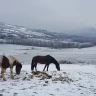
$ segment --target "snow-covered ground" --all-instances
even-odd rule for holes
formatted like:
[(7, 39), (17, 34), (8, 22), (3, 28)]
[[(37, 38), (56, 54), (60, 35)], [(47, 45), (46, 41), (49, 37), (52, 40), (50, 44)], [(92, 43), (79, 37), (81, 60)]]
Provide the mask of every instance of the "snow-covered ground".
[[(23, 65), (22, 70), (20, 75), (16, 76), (14, 76), (14, 80), (13, 81), (10, 77), (10, 73), (9, 69), (7, 69), (5, 74), (7, 81), (3, 81), (1, 77), (0, 80), (0, 96), (96, 96), (96, 63), (95, 65), (96, 59), (96, 47), (80, 49), (54, 49), (37, 47), (27, 46), (16, 45), (12, 45), (0, 44), (0, 55), (4, 54), (5, 55), (13, 55), (17, 57), (21, 61)], [(52, 55), (55, 59), (59, 61), (62, 60), (71, 60), (75, 61), (75, 64), (60, 64), (61, 71), (57, 71), (54, 64), (51, 64), (49, 67), (49, 71), (45, 73), (47, 73), (53, 77), (49, 79), (45, 78), (42, 79), (42, 76), (38, 76), (32, 75), (31, 70), (31, 61), (33, 56), (40, 55), (46, 55), (48, 54)], [(44, 65), (42, 65), (38, 64), (37, 69), (40, 71), (42, 71), (44, 67)], [(80, 62), (78, 63), (77, 61), (84, 61), (84, 64), (80, 64)], [(15, 75), (15, 67), (13, 70)], [(90, 64), (87, 63), (89, 62)]]
[(40, 47), (25, 46), (21, 45), (15, 45), (7, 44), (9, 45), (4, 44), (0, 44), (0, 54), (3, 55), (3, 54), (6, 55), (14, 55), (19, 58), (22, 63), (25, 64), (30, 64), (33, 57), (33, 56), (40, 55), (49, 55), (47, 54), (51, 55), (59, 61), (69, 61), (76, 64), (80, 63), (89, 64), (95, 64), (96, 66), (96, 47), (92, 47), (80, 49), (76, 48), (72, 48), (66, 49), (68, 48), (64, 49), (55, 49)]

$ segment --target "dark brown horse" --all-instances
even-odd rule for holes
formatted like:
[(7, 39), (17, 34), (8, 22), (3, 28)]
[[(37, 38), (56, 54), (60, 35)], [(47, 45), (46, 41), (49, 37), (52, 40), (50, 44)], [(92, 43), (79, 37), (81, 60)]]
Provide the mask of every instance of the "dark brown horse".
[(16, 66), (16, 74), (20, 74), (20, 73), (22, 66), (20, 62), (17, 58), (12, 56), (6, 56), (8, 57), (4, 56), (1, 56), (0, 54), (0, 62), (1, 72), (1, 76), (5, 82), (6, 80), (6, 79), (4, 75), (5, 72), (7, 68), (10, 68), (10, 74), (12, 79), (14, 79), (13, 72), (13, 67)]
[(47, 66), (47, 70), (48, 72), (49, 65), (50, 63), (54, 63), (55, 64), (58, 71), (60, 71), (60, 66), (58, 62), (55, 60), (57, 59), (55, 59), (51, 56), (49, 55), (45, 55), (47, 56), (37, 56), (33, 57), (31, 64), (31, 69), (33, 72), (35, 66), (35, 68), (36, 72), (37, 70), (37, 63), (44, 64), (45, 64), (45, 66), (43, 70), (44, 71)]

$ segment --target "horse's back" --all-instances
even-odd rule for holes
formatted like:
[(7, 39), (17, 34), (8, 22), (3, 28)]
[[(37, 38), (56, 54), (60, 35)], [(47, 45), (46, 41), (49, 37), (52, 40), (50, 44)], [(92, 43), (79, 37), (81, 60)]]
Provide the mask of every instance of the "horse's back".
[(40, 57), (39, 55), (33, 57), (34, 62), (38, 62)]
[(10, 64), (13, 64), (14, 61), (21, 62), (15, 57), (10, 55), (6, 57), (9, 59)]
[(38, 55), (34, 57), (33, 58), (34, 62), (37, 62), (42, 64), (49, 63), (50, 63), (51, 59), (50, 60), (50, 55), (42, 56)]

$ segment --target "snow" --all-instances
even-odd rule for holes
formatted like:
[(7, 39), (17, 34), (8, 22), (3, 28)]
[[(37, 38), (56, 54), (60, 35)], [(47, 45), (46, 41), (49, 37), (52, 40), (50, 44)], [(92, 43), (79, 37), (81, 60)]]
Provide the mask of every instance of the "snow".
[[(0, 44), (0, 55), (4, 54), (7, 55), (13, 55), (17, 57), (21, 61), (23, 65), (20, 75), (15, 75), (15, 66), (13, 70), (14, 72), (14, 79), (13, 81), (10, 77), (10, 72), (9, 67), (6, 71), (5, 76), (7, 80), (8, 81), (3, 81), (1, 77), (0, 80), (0, 95), (3, 96), (96, 96), (96, 63), (93, 64), (91, 61), (96, 61), (96, 47), (87, 48), (81, 49), (71, 48), (73, 49), (53, 49), (41, 47), (26, 46), (18, 45), (13, 45), (7, 44), (9, 45), (4, 44)], [(38, 55), (47, 55), (45, 54), (50, 54), (51, 55), (59, 61), (60, 60), (72, 60), (76, 61), (78, 60), (87, 61), (83, 63), (86, 63), (84, 64), (78, 64), (78, 61), (77, 64), (60, 64), (61, 71), (57, 71), (54, 64), (51, 64), (49, 67), (49, 71), (45, 73), (47, 73), (53, 77), (49, 79), (45, 78), (44, 80), (41, 80), (41, 77), (37, 77), (31, 73), (31, 61), (33, 56)], [(38, 71), (42, 71), (44, 67), (44, 65), (42, 65), (38, 64), (37, 67)], [(67, 80), (58, 80), (56, 79), (61, 77), (61, 78), (65, 78)], [(87, 63), (86, 62), (90, 62), (90, 65)]]
[[(16, 96), (46, 96), (65, 96), (96, 96), (96, 67), (89, 65), (90, 66), (86, 65), (81, 66), (79, 65), (61, 65), (61, 70), (60, 72), (56, 71), (55, 66), (50, 65), (48, 74), (49, 72), (51, 75), (55, 72), (56, 75), (61, 74), (65, 76), (72, 78), (73, 82), (67, 83), (69, 82), (61, 81), (52, 81), (52, 79), (50, 79), (40, 80), (40, 79), (35, 77), (31, 79), (29, 77), (26, 76), (30, 75), (31, 75), (30, 65), (23, 65), (22, 71), (20, 75), (19, 76), (15, 76), (14, 80), (11, 80), (9, 77), (9, 70), (7, 70), (6, 75), (7, 81), (2, 81), (4, 80), (0, 79), (0, 86), (3, 86), (1, 87), (0, 88), (0, 93), (4, 95), (5, 96), (14, 96), (14, 94), (18, 94)], [(38, 70), (42, 71), (42, 70), (44, 66), (38, 65)], [(27, 77), (24, 81), (23, 79), (24, 77)], [(67, 73), (65, 75), (62, 73), (65, 72)], [(45, 83), (46, 81), (48, 82), (47, 84)], [(55, 76), (51, 77), (54, 78), (54, 77)], [(26, 74), (27, 72), (27, 75)]]
[(46, 36), (44, 33), (36, 32), (33, 31), (33, 32), (29, 30), (26, 29), (28, 28), (22, 28), (18, 29), (18, 30), (25, 34), (31, 35), (42, 36)]
[(32, 32), (33, 35), (40, 36), (47, 36), (43, 33), (37, 32)]
[[(26, 31), (26, 28), (20, 28), (19, 31), (24, 32)], [(30, 33), (29, 32), (29, 34), (30, 34)]]

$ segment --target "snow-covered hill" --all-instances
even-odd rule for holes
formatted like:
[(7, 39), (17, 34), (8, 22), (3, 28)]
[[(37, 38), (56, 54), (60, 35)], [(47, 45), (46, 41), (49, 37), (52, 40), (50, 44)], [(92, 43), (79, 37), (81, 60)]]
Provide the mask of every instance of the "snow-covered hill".
[(42, 33), (44, 32), (38, 32), (34, 31), (31, 29), (20, 26), (7, 24), (0, 22), (0, 34), (6, 36), (4, 37), (9, 37), (10, 38), (12, 36), (16, 38), (20, 38), (18, 37), (23, 38), (23, 37), (26, 38), (29, 37), (27, 38), (38, 37), (42, 37), (47, 36), (49, 35)]
[(24, 45), (28, 45), (39, 46), (47, 47), (62, 48), (79, 47), (83, 44), (80, 43), (83, 43), (85, 47), (86, 46), (92, 46), (91, 41), (92, 43), (92, 39), (81, 37), (77, 36), (69, 35), (62, 33), (50, 32), (46, 30), (36, 29), (32, 29), (21, 26), (7, 24), (0, 22), (0, 43), (18, 44)]
[(70, 35), (75, 35), (80, 36), (89, 37), (96, 38), (96, 28), (82, 28), (75, 30), (76, 29), (72, 30), (65, 30), (64, 33), (66, 33)]
[(7, 24), (0, 22), (0, 35), (2, 35), (3, 37), (3, 35), (7, 38), (13, 37), (17, 38), (21, 37), (19, 38), (29, 38), (44, 39), (44, 40), (47, 39), (45, 40), (50, 39), (48, 40), (53, 39), (57, 39), (55, 38), (60, 39), (64, 40), (64, 38), (60, 38), (66, 36), (68, 39), (69, 36), (62, 33), (61, 35), (61, 33), (51, 32), (50, 32), (46, 30), (36, 29), (32, 29), (21, 26)]

